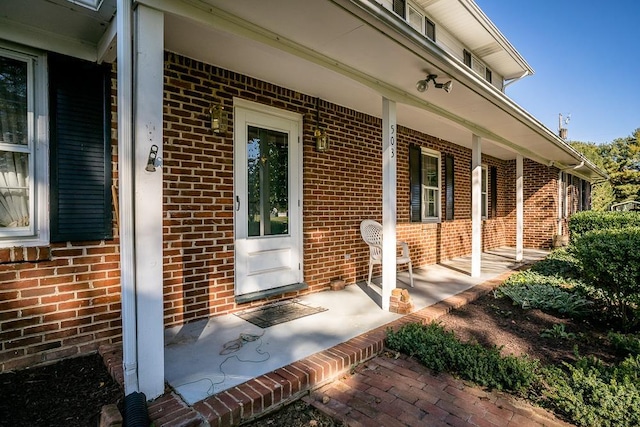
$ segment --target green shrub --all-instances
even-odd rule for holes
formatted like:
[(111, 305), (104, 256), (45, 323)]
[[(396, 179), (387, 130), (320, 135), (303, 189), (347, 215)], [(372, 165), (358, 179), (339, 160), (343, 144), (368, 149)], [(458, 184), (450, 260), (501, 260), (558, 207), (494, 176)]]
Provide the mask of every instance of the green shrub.
[(460, 342), (452, 332), (445, 331), (443, 327), (437, 323), (433, 322), (427, 325), (411, 324), (405, 325), (396, 332), (389, 330), (386, 341), (389, 348), (416, 357), (427, 367), (437, 372), (447, 371), (464, 379), (472, 381), (482, 386), (521, 393), (531, 387), (537, 377), (538, 361), (525, 357), (501, 356), (499, 347), (486, 348), (478, 344)]
[(635, 356), (640, 354), (640, 336), (633, 334), (624, 334), (616, 332), (609, 332), (608, 337), (612, 345), (616, 350), (619, 354), (626, 355), (631, 355)]
[(580, 261), (584, 278), (593, 286), (601, 290), (605, 299), (605, 303), (613, 313), (621, 319), (624, 328), (632, 327), (638, 320), (636, 314), (640, 297), (640, 227), (633, 227), (624, 229), (610, 229), (590, 231), (582, 235), (574, 241), (572, 250), (576, 257)]
[(618, 229), (630, 227), (636, 227), (640, 226), (640, 212), (609, 212), (587, 211), (582, 211), (572, 215), (569, 220), (569, 230), (572, 243), (580, 236), (589, 231), (607, 229)]
[(565, 370), (555, 367), (549, 367), (544, 369), (546, 387), (543, 393), (548, 403), (557, 411), (563, 414), (575, 424), (581, 426), (613, 426), (629, 427), (640, 425), (640, 356), (629, 357), (618, 365), (608, 366), (597, 359), (591, 358), (580, 358), (575, 365), (564, 364)]
[(570, 279), (575, 280), (580, 279), (581, 275), (580, 263), (574, 255), (565, 248), (561, 248), (553, 251), (544, 259), (534, 264), (530, 269), (530, 271), (546, 276), (551, 276), (564, 279), (562, 280)]
[(524, 308), (536, 308), (546, 311), (551, 311), (579, 317), (587, 312), (592, 303), (578, 292), (570, 288), (570, 282), (554, 276), (546, 276), (533, 271), (524, 271), (511, 276), (508, 280), (495, 291), (496, 297), (508, 296), (516, 304)]

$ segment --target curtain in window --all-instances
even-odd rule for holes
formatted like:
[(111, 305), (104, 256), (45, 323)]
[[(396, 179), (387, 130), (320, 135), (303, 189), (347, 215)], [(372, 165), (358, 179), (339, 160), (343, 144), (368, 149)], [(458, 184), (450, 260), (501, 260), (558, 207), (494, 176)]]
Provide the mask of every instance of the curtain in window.
[(28, 142), (27, 117), (27, 66), (25, 62), (5, 57), (0, 57), (0, 227), (24, 227), (29, 225), (29, 155), (26, 149)]

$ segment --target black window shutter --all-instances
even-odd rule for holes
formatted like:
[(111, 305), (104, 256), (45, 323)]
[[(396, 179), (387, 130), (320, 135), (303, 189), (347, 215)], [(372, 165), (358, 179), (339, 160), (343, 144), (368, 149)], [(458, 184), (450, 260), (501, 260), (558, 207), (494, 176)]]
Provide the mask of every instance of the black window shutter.
[(410, 216), (411, 222), (421, 222), (422, 218), (421, 211), (422, 197), (421, 193), (422, 189), (421, 176), (421, 150), (419, 146), (414, 145), (410, 145), (409, 150), (409, 164), (410, 186)]
[(50, 123), (51, 138), (50, 145), (50, 222), (52, 242), (112, 239), (112, 229), (111, 170), (110, 139), (110, 73), (108, 67), (59, 55), (49, 55)]
[(496, 218), (497, 216), (498, 193), (497, 188), (497, 167), (491, 165), (490, 170), (490, 175), (489, 179), (491, 203), (490, 214), (492, 218)]
[(455, 172), (454, 167), (454, 157), (450, 155), (446, 155), (445, 158), (445, 220), (454, 220), (454, 204), (455, 200), (454, 179)]
[(406, 0), (393, 0), (393, 11), (397, 14), (403, 18), (405, 18), (406, 14)]

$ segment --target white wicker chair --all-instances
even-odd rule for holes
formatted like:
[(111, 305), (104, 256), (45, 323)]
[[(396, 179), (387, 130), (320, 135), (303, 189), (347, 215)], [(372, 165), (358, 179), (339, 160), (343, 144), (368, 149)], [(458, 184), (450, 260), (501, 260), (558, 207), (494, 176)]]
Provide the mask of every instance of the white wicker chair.
[[(371, 287), (371, 278), (373, 270), (373, 266), (376, 264), (382, 264), (382, 225), (374, 220), (362, 220), (360, 227), (361, 234), (363, 239), (370, 249), (369, 266), (369, 272), (367, 284)], [(397, 265), (408, 264), (408, 268), (411, 287), (414, 287), (412, 271), (412, 265), (407, 242), (398, 242), (398, 245), (402, 245), (402, 256), (397, 257)]]

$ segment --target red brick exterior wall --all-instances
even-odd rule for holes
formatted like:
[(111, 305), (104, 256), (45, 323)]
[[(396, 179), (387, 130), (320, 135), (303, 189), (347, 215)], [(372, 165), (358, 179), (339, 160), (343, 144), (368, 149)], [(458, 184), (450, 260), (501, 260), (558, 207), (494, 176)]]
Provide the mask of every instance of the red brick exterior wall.
[[(114, 219), (114, 241), (71, 242), (40, 247), (0, 249), (0, 372), (49, 363), (65, 358), (97, 351), (101, 344), (111, 344), (121, 341), (119, 246), (117, 225)], [(117, 142), (115, 137), (116, 111), (114, 106), (112, 113), (112, 157), (113, 179), (117, 184)], [(115, 75), (113, 80), (112, 105), (116, 105)]]
[[(359, 236), (359, 223), (365, 218), (382, 219), (381, 120), (325, 101), (320, 101), (320, 122), (330, 135), (331, 149), (323, 153), (316, 152), (313, 135), (316, 124), (316, 98), (173, 54), (165, 54), (163, 229), (165, 327), (246, 308), (234, 302), (234, 263), (233, 116), (225, 136), (210, 132), (209, 106), (220, 102), (232, 113), (234, 96), (303, 115), (303, 213), (304, 277), (311, 292), (327, 289), (332, 278), (343, 278), (348, 284), (364, 279), (368, 271), (368, 249)], [(4, 371), (34, 365), (96, 350), (100, 344), (118, 342), (121, 336), (118, 238), (112, 241), (76, 242), (35, 249), (11, 248), (0, 250), (0, 369)], [(415, 267), (471, 253), (470, 178), (471, 150), (404, 127), (398, 129), (398, 238), (409, 242)], [(455, 219), (437, 224), (410, 223), (409, 214), (408, 144), (416, 144), (441, 152), (443, 175), (445, 153), (455, 156)], [(531, 161), (525, 161), (525, 247), (548, 247), (555, 229), (557, 171)], [(515, 162), (483, 156), (483, 163), (498, 168), (498, 197), (497, 216), (483, 221), (484, 248), (515, 244)], [(113, 154), (114, 180), (117, 184), (117, 153), (114, 129)]]
[[(359, 236), (359, 223), (366, 218), (382, 219), (381, 120), (322, 100), (320, 104), (320, 122), (330, 135), (331, 149), (321, 154), (314, 149), (313, 131), (315, 127), (316, 98), (173, 54), (167, 54), (165, 69), (165, 144), (164, 151), (165, 195), (165, 322), (167, 326), (243, 308), (235, 303), (233, 288), (234, 255), (233, 238), (233, 116), (226, 136), (213, 134), (209, 128), (208, 108), (215, 103), (222, 103), (226, 111), (233, 112), (233, 96), (298, 113), (303, 116), (304, 277), (310, 292), (327, 289), (331, 280), (338, 277), (352, 284), (364, 278), (368, 270), (368, 249)], [(409, 242), (415, 266), (426, 265), (471, 252), (470, 175), (471, 150), (409, 129), (400, 127), (398, 138), (398, 237)], [(409, 185), (408, 144), (417, 144), (455, 157), (455, 220), (435, 224), (409, 223)], [(484, 249), (515, 244), (515, 162), (483, 156), (483, 163), (498, 168), (498, 200), (496, 217), (483, 221)], [(536, 239), (527, 239), (532, 245)]]

